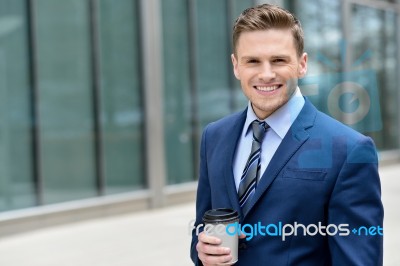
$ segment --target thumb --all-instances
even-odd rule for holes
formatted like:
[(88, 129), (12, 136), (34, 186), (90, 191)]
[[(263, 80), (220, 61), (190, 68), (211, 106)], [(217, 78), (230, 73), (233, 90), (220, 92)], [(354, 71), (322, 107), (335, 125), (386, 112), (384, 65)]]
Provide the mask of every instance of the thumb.
[(239, 239), (243, 239), (246, 238), (246, 235), (241, 232), (239, 235)]

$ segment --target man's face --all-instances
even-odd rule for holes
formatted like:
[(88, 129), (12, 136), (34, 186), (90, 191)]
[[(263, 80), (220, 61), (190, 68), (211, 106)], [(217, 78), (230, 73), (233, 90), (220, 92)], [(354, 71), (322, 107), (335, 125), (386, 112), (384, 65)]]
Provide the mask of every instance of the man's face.
[(251, 102), (255, 113), (260, 119), (264, 119), (285, 104), (290, 98), (296, 90), (298, 78), (303, 77), (307, 69), (307, 54), (305, 53), (299, 57), (296, 52), (293, 35), (289, 29), (271, 29), (267, 30), (246, 32), (241, 33), (236, 46), (236, 56), (232, 54), (232, 61), (236, 78), (240, 80), (242, 89), (244, 93)]

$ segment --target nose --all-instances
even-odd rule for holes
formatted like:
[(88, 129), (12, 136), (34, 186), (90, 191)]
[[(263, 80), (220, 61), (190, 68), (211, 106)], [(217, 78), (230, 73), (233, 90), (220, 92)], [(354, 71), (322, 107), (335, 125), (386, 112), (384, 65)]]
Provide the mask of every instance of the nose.
[(260, 80), (265, 81), (269, 81), (275, 78), (276, 76), (276, 74), (274, 70), (269, 62), (266, 62), (261, 65), (260, 70), (258, 74), (259, 81)]

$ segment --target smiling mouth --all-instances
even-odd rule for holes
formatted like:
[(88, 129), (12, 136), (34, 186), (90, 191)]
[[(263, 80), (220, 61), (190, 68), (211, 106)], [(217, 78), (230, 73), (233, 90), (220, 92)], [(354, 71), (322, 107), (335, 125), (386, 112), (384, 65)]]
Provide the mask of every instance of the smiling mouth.
[(281, 87), (283, 86), (281, 85), (276, 85), (272, 86), (253, 86), (254, 89), (255, 87), (255, 89), (260, 91), (269, 92), (274, 91), (280, 88)]

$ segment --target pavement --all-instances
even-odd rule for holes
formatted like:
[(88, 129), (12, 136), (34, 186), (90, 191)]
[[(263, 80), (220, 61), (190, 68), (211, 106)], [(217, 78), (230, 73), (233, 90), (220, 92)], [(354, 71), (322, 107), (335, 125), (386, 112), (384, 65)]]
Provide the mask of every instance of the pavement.
[[(170, 207), (99, 219), (90, 220), (52, 227), (0, 238), (0, 266), (143, 266), (155, 265), (172, 266), (185, 266), (192, 265), (189, 256), (190, 237), (188, 233), (188, 224), (195, 214), (194, 202)], [(400, 212), (398, 206), (400, 202), (400, 164), (381, 167), (382, 199), (385, 207), (384, 238), (384, 266), (400, 266)]]

